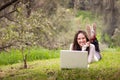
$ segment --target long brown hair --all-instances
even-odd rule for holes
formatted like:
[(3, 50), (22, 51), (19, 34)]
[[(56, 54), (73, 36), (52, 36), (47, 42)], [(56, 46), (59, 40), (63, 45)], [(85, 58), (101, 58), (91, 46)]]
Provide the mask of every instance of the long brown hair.
[[(75, 50), (82, 50), (82, 49), (79, 45), (77, 41), (78, 34), (81, 33), (85, 36), (87, 42), (88, 41), (89, 41), (88, 37), (86, 32), (82, 30), (80, 30), (75, 34), (74, 38), (73, 45), (72, 49)], [(88, 51), (89, 51), (89, 48), (85, 49)]]

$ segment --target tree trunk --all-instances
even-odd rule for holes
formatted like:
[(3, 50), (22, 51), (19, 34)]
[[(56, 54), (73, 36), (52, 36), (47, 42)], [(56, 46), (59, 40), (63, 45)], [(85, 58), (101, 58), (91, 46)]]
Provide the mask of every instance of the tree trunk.
[(21, 49), (23, 60), (25, 70), (26, 68), (27, 70), (27, 54), (24, 53), (24, 48), (22, 46), (22, 51)]
[(27, 69), (27, 54), (25, 54), (24, 59), (24, 68)]

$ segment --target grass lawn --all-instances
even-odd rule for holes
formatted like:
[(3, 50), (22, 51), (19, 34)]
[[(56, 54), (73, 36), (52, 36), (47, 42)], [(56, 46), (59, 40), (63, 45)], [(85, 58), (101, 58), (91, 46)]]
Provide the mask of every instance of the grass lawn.
[(28, 69), (23, 69), (23, 65), (24, 64), (20, 63), (9, 65), (3, 66), (5, 65), (0, 66), (0, 80), (120, 80), (120, 51), (112, 50), (107, 50), (103, 52), (102, 51), (102, 55), (103, 59), (98, 62), (96, 62), (92, 63), (88, 69), (77, 69), (61, 70), (60, 67), (60, 58), (57, 58), (45, 60), (38, 60), (30, 62), (28, 62)]

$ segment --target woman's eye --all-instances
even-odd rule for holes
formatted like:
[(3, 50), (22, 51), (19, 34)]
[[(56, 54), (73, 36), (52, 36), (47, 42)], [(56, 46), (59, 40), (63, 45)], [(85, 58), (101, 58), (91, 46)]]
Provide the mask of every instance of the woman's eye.
[(79, 40), (82, 38), (77, 38)]
[(84, 39), (86, 38), (81, 38)]

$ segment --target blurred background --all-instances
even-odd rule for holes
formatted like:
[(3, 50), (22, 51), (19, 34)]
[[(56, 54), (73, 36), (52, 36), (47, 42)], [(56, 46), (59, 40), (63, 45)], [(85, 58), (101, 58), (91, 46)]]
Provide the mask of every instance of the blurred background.
[(28, 47), (28, 46), (32, 47), (36, 46), (38, 47), (42, 47), (48, 49), (69, 49), (69, 45), (72, 43), (74, 36), (75, 32), (79, 30), (80, 29), (86, 29), (86, 25), (89, 24), (96, 23), (97, 27), (97, 37), (100, 43), (101, 50), (105, 48), (103, 47), (119, 47), (120, 45), (120, 41), (119, 43), (120, 38), (119, 33), (120, 35), (120, 4), (120, 0), (0, 0), (0, 51), (8, 51), (12, 49), (20, 49), (23, 47)]

